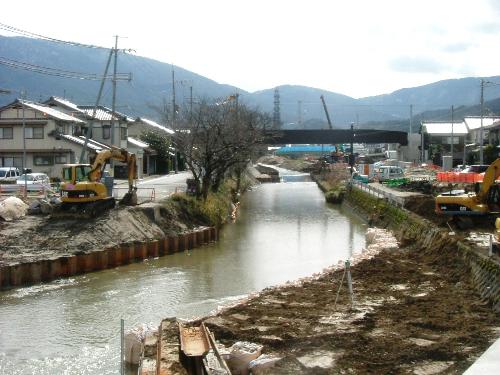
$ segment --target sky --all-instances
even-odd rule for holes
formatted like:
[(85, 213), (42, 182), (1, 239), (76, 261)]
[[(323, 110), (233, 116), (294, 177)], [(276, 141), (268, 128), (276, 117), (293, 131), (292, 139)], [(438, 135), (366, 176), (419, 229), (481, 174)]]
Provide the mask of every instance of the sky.
[[(128, 1), (24, 0), (22, 4), (11, 1), (1, 4), (0, 23), (53, 38), (112, 47), (115, 35), (119, 35), (119, 48), (133, 49), (136, 54), (176, 65), (219, 82), (232, 85), (251, 92), (267, 89), (286, 84), (309, 86), (331, 91), (357, 98), (388, 93), (401, 88), (418, 86), (445, 79), (500, 75), (500, 0), (226, 0)], [(0, 34), (11, 35), (1, 30)]]

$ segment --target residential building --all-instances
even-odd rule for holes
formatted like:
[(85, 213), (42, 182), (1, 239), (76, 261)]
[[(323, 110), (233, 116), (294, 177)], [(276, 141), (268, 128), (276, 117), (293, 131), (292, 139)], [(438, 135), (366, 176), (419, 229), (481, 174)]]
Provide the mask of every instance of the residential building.
[[(76, 162), (79, 158), (84, 142), (84, 138), (75, 135), (75, 129), (80, 129), (85, 126), (85, 121), (67, 113), (58, 110), (52, 107), (30, 101), (18, 99), (0, 109), (0, 166), (12, 166), (30, 169), (34, 172), (42, 172), (53, 178), (60, 178), (63, 164)], [(92, 141), (87, 144), (87, 150), (91, 152), (98, 152), (108, 146)], [(24, 154), (26, 156), (25, 163), (23, 163)], [(23, 135), (23, 126), (25, 130)]]
[(451, 146), (453, 143), (453, 160), (459, 164), (463, 161), (464, 155), (464, 147), (466, 143), (466, 139), (468, 134), (468, 130), (464, 121), (458, 122), (446, 122), (424, 121), (420, 124), (422, 125), (421, 133), (426, 135), (422, 138), (426, 139), (424, 147), (425, 151), (424, 160), (432, 160), (435, 164), (440, 165), (442, 164), (441, 156), (451, 155), (452, 148)]
[[(174, 133), (173, 130), (154, 121), (144, 118), (138, 117), (128, 125), (128, 147), (132, 148), (141, 144), (144, 144), (148, 147), (141, 147), (144, 151), (143, 158), (142, 171), (145, 175), (150, 174), (157, 174), (161, 171), (168, 172), (168, 166), (161, 166), (158, 157), (157, 152), (149, 147), (142, 138), (143, 135), (152, 132), (160, 136), (165, 136), (170, 138)], [(174, 157), (174, 152), (172, 148), (171, 156)], [(173, 161), (169, 163), (173, 166)], [(140, 153), (140, 150), (136, 151)]]

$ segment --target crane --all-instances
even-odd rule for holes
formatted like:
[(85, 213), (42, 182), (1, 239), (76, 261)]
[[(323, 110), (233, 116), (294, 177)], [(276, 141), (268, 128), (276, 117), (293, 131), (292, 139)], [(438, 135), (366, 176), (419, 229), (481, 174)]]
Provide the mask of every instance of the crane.
[[(339, 145), (335, 143), (335, 153), (332, 153), (332, 157), (336, 162), (343, 161), (343, 153), (339, 150), (341, 150)], [(320, 98), (321, 99), (325, 114), (327, 119), (328, 125), (330, 130), (333, 130), (332, 122), (331, 121), (327, 107), (323, 95), (321, 95)]]
[(323, 106), (326, 116), (329, 128), (331, 130), (333, 129), (331, 121), (324, 98), (323, 94), (322, 96), (321, 94), (320, 98), (322, 102)]

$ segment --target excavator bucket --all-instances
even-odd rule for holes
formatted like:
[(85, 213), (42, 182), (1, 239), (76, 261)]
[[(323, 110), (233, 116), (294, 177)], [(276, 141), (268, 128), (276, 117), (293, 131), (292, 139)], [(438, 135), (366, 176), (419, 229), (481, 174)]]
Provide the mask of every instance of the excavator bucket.
[(138, 203), (138, 199), (136, 189), (133, 189), (126, 193), (120, 201), (120, 205), (133, 206), (137, 205)]

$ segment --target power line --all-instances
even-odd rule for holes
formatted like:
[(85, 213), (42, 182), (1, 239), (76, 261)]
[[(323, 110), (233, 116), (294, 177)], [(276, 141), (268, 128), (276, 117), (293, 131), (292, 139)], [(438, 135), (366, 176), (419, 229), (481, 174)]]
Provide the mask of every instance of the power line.
[(7, 25), (3, 23), (0, 23), (0, 29), (6, 31), (16, 34), (28, 37), (45, 40), (56, 43), (69, 45), (87, 48), (98, 49), (105, 49), (109, 50), (110, 48), (95, 45), (79, 43), (79, 42), (66, 41), (50, 37), (45, 36), (25, 30), (20, 29), (12, 26)]
[[(96, 74), (92, 73), (86, 73), (70, 71), (59, 69), (42, 66), (14, 60), (8, 59), (0, 56), (0, 64), (9, 67), (29, 71), (41, 74), (55, 76), (65, 78), (70, 78), (84, 80), (100, 80), (104, 79), (108, 80), (114, 78), (110, 75), (106, 76), (100, 76)], [(130, 80), (132, 75), (123, 73), (117, 73), (117, 80)]]

